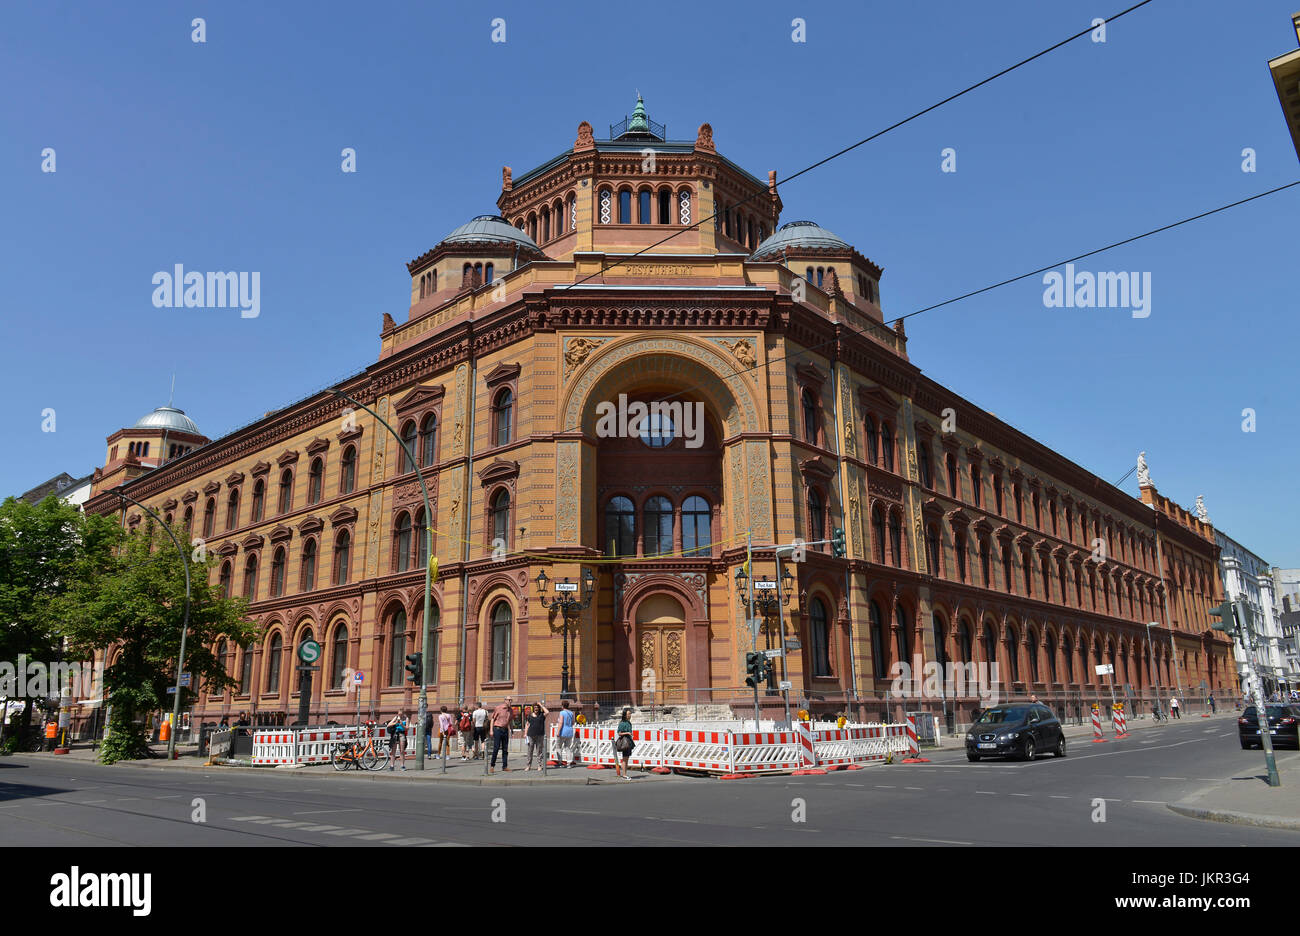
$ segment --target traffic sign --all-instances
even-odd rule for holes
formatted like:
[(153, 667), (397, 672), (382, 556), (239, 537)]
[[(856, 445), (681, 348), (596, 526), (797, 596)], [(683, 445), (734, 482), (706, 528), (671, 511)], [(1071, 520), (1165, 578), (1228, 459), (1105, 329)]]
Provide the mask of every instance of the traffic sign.
[(773, 580), (755, 580), (753, 586), (755, 590), (777, 590), (777, 582)]
[(357, 684), (361, 684), (364, 680), (364, 676), (363, 671), (358, 671), (353, 672), (353, 682)]
[(298, 647), (298, 656), (301, 661), (309, 665), (316, 662), (321, 657), (321, 648), (319, 644), (313, 640), (306, 640)]
[(181, 674), (180, 679), (180, 686), (188, 688), (191, 684), (192, 674), (187, 672)]
[(779, 690), (788, 691), (792, 689), (792, 682), (783, 680), (779, 682), (778, 686)]
[(578, 592), (578, 583), (560, 582), (556, 582), (554, 589), (557, 592)]
[(778, 658), (783, 655), (784, 651), (779, 648), (775, 648), (773, 649), (768, 649), (764, 651), (765, 655), (768, 659)]
[(785, 642), (785, 649), (788, 651), (797, 651), (801, 649), (801, 642), (795, 639), (787, 639)]
[(1114, 668), (1112, 664), (1099, 664), (1095, 666), (1095, 671), (1097, 675), (1114, 674)]

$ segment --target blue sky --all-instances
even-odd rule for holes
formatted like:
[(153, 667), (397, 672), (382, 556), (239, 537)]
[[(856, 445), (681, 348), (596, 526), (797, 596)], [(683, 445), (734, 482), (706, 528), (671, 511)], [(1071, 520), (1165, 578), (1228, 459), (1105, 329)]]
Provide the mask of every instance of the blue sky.
[[(1128, 5), (1115, 2), (737, 3), (262, 3), (8, 3), (0, 13), (0, 253), (5, 292), (0, 362), (5, 398), (0, 491), (18, 493), (64, 470), (80, 476), (102, 462), (105, 436), (165, 402), (176, 371), (176, 403), (214, 438), (365, 366), (376, 358), (382, 313), (403, 320), (410, 298), (404, 265), (472, 215), (494, 213), (503, 163), (519, 174), (571, 146), (583, 118), (602, 134), (644, 94), (649, 114), (682, 140), (710, 121), (719, 151), (760, 177), (784, 176)], [(1104, 45), (1083, 39), (782, 187), (786, 220), (815, 219), (882, 265), (885, 316), (898, 315), (1300, 177), (1266, 61), (1296, 46), (1289, 17), (1296, 0), (1158, 0), (1110, 25)], [(1137, 320), (1125, 309), (1046, 309), (1041, 276), (907, 320), (911, 357), (926, 373), (1108, 480), (1118, 480), (1144, 449), (1160, 492), (1188, 506), (1203, 493), (1213, 522), (1276, 566), (1300, 567), (1294, 520), (1300, 420), (1295, 401), (1297, 188), (1081, 263), (1080, 270), (1150, 272), (1151, 316)], [(178, 263), (192, 270), (260, 270), (262, 314), (153, 307), (151, 276)], [(340, 172), (342, 148), (357, 149), (357, 173)], [(192, 18), (206, 18), (206, 44), (191, 42)], [(957, 150), (957, 172), (939, 171), (944, 147)], [(57, 173), (40, 172), (43, 148), (56, 149)], [(506, 19), (506, 43), (491, 43), (491, 19)], [(806, 20), (807, 43), (791, 42), (793, 18)], [(1257, 151), (1257, 172), (1241, 172), (1243, 148)], [(41, 432), (43, 409), (56, 409), (57, 431)], [(1244, 408), (1256, 410), (1256, 432), (1241, 431)]]

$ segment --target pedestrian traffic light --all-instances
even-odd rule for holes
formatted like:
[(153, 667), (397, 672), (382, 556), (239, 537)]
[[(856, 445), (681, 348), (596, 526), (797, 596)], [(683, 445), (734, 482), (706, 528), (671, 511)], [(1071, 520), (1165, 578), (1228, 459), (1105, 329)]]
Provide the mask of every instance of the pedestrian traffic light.
[(408, 675), (407, 678), (414, 681), (418, 684), (422, 679), (423, 672), (422, 657), (422, 652), (406, 655), (407, 663), (405, 667)]
[(751, 651), (746, 653), (746, 667), (748, 674), (746, 678), (746, 685), (755, 688), (766, 679), (766, 659), (763, 652)]
[(1225, 600), (1221, 605), (1209, 608), (1209, 616), (1219, 619), (1217, 623), (1211, 623), (1211, 629), (1223, 632), (1232, 639), (1239, 635), (1232, 603)]
[(834, 558), (843, 558), (846, 554), (846, 548), (845, 533), (844, 528), (833, 528), (831, 544)]

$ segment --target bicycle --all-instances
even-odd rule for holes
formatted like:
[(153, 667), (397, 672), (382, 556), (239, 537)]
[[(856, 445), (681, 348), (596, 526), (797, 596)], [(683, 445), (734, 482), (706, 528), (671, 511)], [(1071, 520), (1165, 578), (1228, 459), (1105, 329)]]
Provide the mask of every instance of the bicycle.
[(369, 770), (380, 769), (388, 760), (388, 745), (368, 734), (364, 738), (341, 742), (335, 745), (331, 753), (331, 763), (336, 771), (342, 771), (349, 768)]

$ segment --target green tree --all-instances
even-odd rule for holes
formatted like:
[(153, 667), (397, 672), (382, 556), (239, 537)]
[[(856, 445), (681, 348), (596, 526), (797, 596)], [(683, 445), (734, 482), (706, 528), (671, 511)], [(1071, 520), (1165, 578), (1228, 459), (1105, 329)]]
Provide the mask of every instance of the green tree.
[[(149, 756), (146, 718), (153, 712), (172, 709), (173, 697), (166, 692), (175, 682), (185, 603), (185, 577), (182, 557), (166, 532), (147, 521), (140, 530), (124, 536), (97, 576), (82, 576), (59, 602), (70, 647), (80, 655), (112, 646), (120, 651), (104, 673), (106, 704), (112, 705), (107, 737), (99, 756), (106, 763)], [(182, 709), (195, 699), (199, 690), (216, 692), (236, 684), (212, 649), (222, 636), (241, 646), (253, 638), (257, 626), (246, 619), (247, 601), (223, 596), (219, 587), (209, 586), (209, 570), (216, 560), (196, 550), (183, 561), (190, 561), (191, 599), (184, 669), (192, 674), (192, 688), (182, 688)], [(173, 528), (182, 544), (186, 543), (181, 528)]]
[[(0, 659), (17, 668), (20, 655), (45, 664), (63, 659), (59, 599), (75, 586), (82, 575), (90, 574), (106, 559), (120, 535), (113, 520), (103, 517), (85, 517), (77, 507), (50, 495), (35, 505), (9, 497), (0, 506)], [(30, 724), (33, 703), (45, 701), (27, 697), (20, 719), (20, 731)]]

